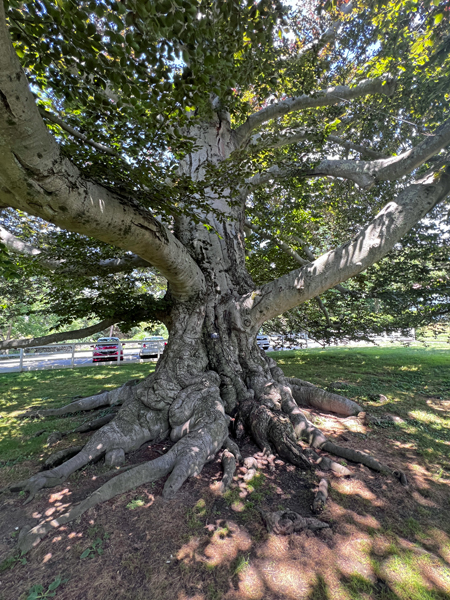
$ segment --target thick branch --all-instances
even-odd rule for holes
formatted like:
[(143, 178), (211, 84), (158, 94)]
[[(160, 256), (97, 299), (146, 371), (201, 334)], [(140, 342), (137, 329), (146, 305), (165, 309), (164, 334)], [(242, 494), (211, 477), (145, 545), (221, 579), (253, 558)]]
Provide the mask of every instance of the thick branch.
[(414, 148), (397, 156), (370, 161), (336, 160), (324, 160), (310, 173), (314, 175), (328, 175), (347, 178), (354, 181), (363, 188), (370, 188), (377, 181), (386, 181), (395, 180), (409, 174), (431, 158), (450, 143), (450, 119), (441, 125), (433, 135), (428, 136)]
[(84, 264), (79, 267), (67, 264), (65, 260), (58, 260), (47, 257), (44, 252), (24, 242), (0, 226), (0, 240), (9, 250), (32, 258), (36, 260), (40, 266), (65, 276), (98, 276), (99, 274), (112, 273), (127, 271), (137, 268), (152, 267), (149, 263), (137, 255), (130, 255), (122, 258), (101, 260), (94, 264), (90, 261), (88, 265)]
[(328, 141), (341, 146), (348, 150), (352, 150), (357, 152), (361, 154), (362, 158), (379, 159), (386, 158), (386, 155), (371, 149), (366, 146), (349, 141), (337, 136), (329, 135), (326, 140)]
[(204, 277), (195, 262), (181, 243), (147, 210), (141, 207), (130, 198), (125, 197), (83, 177), (78, 169), (62, 155), (59, 147), (48, 131), (40, 115), (17, 57), (10, 42), (6, 24), (3, 4), (0, 5), (0, 148), (2, 159), (0, 166), (0, 203), (4, 204), (40, 217), (65, 229), (84, 234), (135, 253), (156, 267), (170, 283), (173, 297), (185, 300), (204, 289)]
[(341, 160), (323, 160), (315, 168), (311, 169), (306, 167), (300, 163), (296, 163), (286, 164), (281, 166), (275, 165), (264, 171), (253, 176), (246, 181), (247, 188), (250, 190), (262, 185), (266, 185), (275, 181), (289, 179), (295, 177), (299, 178), (328, 176), (344, 178), (352, 181), (362, 188), (367, 189), (371, 188), (374, 184), (374, 179), (371, 174), (365, 171), (363, 161)]
[[(301, 265), (309, 264), (310, 261), (304, 259), (287, 244), (283, 240), (273, 237), (272, 238), (283, 251)], [(328, 311), (319, 296), (315, 298), (317, 302), (320, 309), (324, 315), (328, 326), (331, 327), (331, 323)], [(260, 228), (256, 225), (252, 224), (250, 221), (246, 220), (245, 223), (246, 226), (256, 232), (260, 232)], [(312, 256), (312, 260), (315, 260), (310, 251), (308, 253)]]
[[(288, 129), (281, 132), (278, 136), (270, 137), (265, 141), (261, 133), (253, 135), (247, 149), (254, 150), (271, 148), (275, 149), (298, 143), (299, 142), (311, 139), (317, 132), (310, 129), (304, 129), (296, 130)], [(361, 154), (362, 158), (377, 159), (381, 159), (386, 158), (386, 156), (367, 147), (344, 139), (330, 134), (325, 140), (341, 146), (348, 150), (353, 150)]]
[[(296, 236), (291, 235), (290, 238), (302, 247), (309, 260), (303, 259), (300, 255), (281, 239), (271, 236), (273, 240), (284, 252), (295, 260), (302, 266), (309, 264), (316, 259), (304, 240)], [(252, 223), (246, 219), (245, 222), (245, 226), (249, 229), (257, 233), (261, 234), (261, 228), (257, 225)], [(316, 298), (320, 308), (323, 312), (329, 326), (331, 325), (328, 313), (320, 298)], [(338, 285), (333, 288), (345, 295), (352, 293), (342, 285)]]
[[(310, 262), (312, 262), (316, 259), (305, 240), (302, 239), (297, 236), (291, 235), (290, 237), (294, 242), (298, 244), (302, 247)], [(352, 294), (350, 290), (340, 285), (335, 285), (334, 289), (345, 295)]]
[(343, 102), (351, 100), (372, 94), (383, 94), (390, 95), (394, 92), (395, 84), (393, 80), (389, 78), (378, 78), (373, 80), (367, 80), (354, 87), (344, 86), (337, 86), (324, 91), (317, 92), (313, 95), (303, 95), (285, 100), (266, 107), (248, 117), (247, 121), (235, 130), (235, 137), (238, 147), (246, 142), (252, 132), (261, 125), (270, 120), (295, 111), (334, 105)]
[(397, 156), (369, 161), (343, 160), (324, 160), (312, 169), (306, 168), (302, 165), (297, 163), (280, 166), (276, 165), (261, 173), (255, 175), (246, 181), (250, 189), (278, 179), (285, 179), (291, 177), (314, 177), (327, 176), (344, 178), (354, 182), (363, 189), (369, 189), (378, 181), (384, 181), (395, 180), (409, 174), (450, 144), (450, 119), (436, 130), (434, 134), (427, 137), (415, 147)]
[(56, 333), (36, 338), (15, 339), (7, 341), (0, 342), (0, 350), (3, 350), (17, 348), (26, 348), (36, 346), (40, 346), (62, 342), (68, 340), (83, 338), (88, 337), (109, 327), (117, 322), (117, 318), (108, 318), (94, 325), (84, 328), (76, 330)]
[(246, 296), (242, 304), (252, 312), (253, 329), (258, 330), (262, 323), (320, 294), (339, 283), (355, 276), (385, 256), (409, 229), (421, 219), (437, 204), (447, 197), (450, 191), (450, 174), (444, 173), (439, 176), (433, 174), (408, 186), (398, 196), (396, 200), (388, 203), (373, 220), (356, 235), (353, 240), (325, 254), (310, 264), (281, 277), (261, 287), (257, 292)]

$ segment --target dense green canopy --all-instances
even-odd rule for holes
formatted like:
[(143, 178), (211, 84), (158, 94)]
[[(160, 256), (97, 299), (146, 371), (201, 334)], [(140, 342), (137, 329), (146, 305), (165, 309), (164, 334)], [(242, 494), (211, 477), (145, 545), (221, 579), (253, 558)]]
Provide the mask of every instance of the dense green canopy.
[[(449, 118), (450, 10), (445, 0), (356, 0), (350, 14), (342, 14), (346, 3), (308, 1), (298, 6), (267, 0), (256, 2), (195, 0), (127, 1), (11, 0), (6, 2), (10, 34), (46, 123), (72, 161), (89, 177), (132, 198), (170, 226), (174, 215), (185, 212), (210, 226), (202, 211), (206, 188), (225, 189), (238, 177), (249, 178), (274, 167), (287, 170), (291, 176), (254, 189), (248, 200), (248, 267), (256, 283), (264, 283), (298, 267), (297, 259), (283, 250), (283, 243), (307, 262), (346, 241), (353, 234), (411, 179), (414, 174), (361, 191), (351, 180), (304, 177), (326, 156), (372, 158), (396, 155), (418, 144)], [(0, 223), (18, 238), (41, 251), (47, 265), (30, 254), (22, 256), (0, 246), (1, 305), (20, 303), (21, 311), (54, 314), (62, 327), (80, 318), (101, 320), (113, 316), (126, 327), (157, 318), (163, 303), (164, 282), (155, 272), (131, 266), (123, 272), (89, 272), (100, 260), (126, 258), (127, 252), (61, 229), (13, 209), (0, 212)], [(269, 324), (268, 328), (306, 329), (321, 339), (360, 335), (444, 319), (450, 310), (448, 207), (440, 206), (410, 233), (383, 261), (346, 283), (346, 290), (331, 289), (318, 301), (309, 301), (283, 321)], [(267, 123), (263, 132), (199, 182), (179, 172), (179, 162), (196, 144), (186, 133), (186, 126), (209, 118), (211, 102), (230, 114), (234, 127), (274, 102), (338, 85), (349, 85), (380, 76), (395, 82), (394, 94), (365, 96), (336, 105), (291, 112)], [(421, 168), (444, 168), (449, 161), (446, 151)], [(298, 141), (285, 146), (277, 141), (297, 134)], [(6, 327), (12, 312), (3, 311), (0, 328)], [(63, 267), (48, 270), (48, 261), (58, 261)]]

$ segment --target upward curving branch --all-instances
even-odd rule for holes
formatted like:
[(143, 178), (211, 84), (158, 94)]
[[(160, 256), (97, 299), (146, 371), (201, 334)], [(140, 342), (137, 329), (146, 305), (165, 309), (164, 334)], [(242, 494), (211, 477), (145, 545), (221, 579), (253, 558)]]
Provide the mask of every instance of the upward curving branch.
[(450, 174), (444, 173), (438, 175), (433, 173), (413, 183), (399, 193), (397, 199), (388, 203), (369, 224), (365, 227), (349, 242), (325, 254), (309, 264), (277, 279), (263, 286), (255, 293), (246, 296), (243, 300), (244, 307), (252, 313), (252, 326), (256, 332), (262, 323), (320, 294), (339, 283), (356, 275), (385, 256), (401, 238), (408, 231), (436, 205), (447, 197), (450, 192)]
[(339, 103), (374, 94), (380, 94), (391, 95), (395, 89), (395, 82), (391, 77), (366, 80), (353, 87), (345, 86), (338, 86), (309, 95), (307, 94), (280, 101), (264, 108), (248, 117), (247, 121), (237, 128), (234, 132), (236, 146), (239, 147), (246, 143), (252, 132), (266, 122), (290, 113), (295, 111), (335, 105)]
[(370, 161), (356, 160), (323, 160), (312, 169), (300, 163), (271, 166), (267, 171), (255, 175), (247, 180), (247, 185), (251, 188), (262, 185), (277, 179), (283, 179), (291, 177), (314, 177), (327, 176), (344, 178), (354, 182), (363, 189), (370, 189), (376, 182), (396, 180), (409, 174), (438, 153), (450, 143), (450, 120), (446, 120), (433, 134), (427, 137), (413, 148), (397, 156), (382, 158)]
[(2, 159), (0, 166), (0, 203), (22, 210), (51, 222), (65, 229), (84, 234), (135, 253), (158, 269), (169, 281), (172, 294), (175, 298), (186, 299), (195, 295), (204, 289), (204, 278), (200, 269), (184, 247), (166, 227), (162, 224), (147, 210), (139, 206), (130, 198), (114, 192), (99, 184), (83, 177), (79, 170), (61, 153), (59, 146), (46, 128), (29, 88), (27, 80), (12, 46), (6, 24), (4, 5), (0, 2), (0, 148)]

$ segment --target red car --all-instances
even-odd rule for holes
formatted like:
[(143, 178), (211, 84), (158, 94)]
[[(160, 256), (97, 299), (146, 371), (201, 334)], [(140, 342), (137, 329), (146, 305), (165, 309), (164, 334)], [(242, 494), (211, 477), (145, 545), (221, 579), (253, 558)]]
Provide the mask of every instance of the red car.
[[(113, 337), (106, 337), (99, 339), (94, 347), (93, 354), (93, 362), (110, 361), (118, 361), (118, 356), (119, 338)], [(124, 360), (123, 353), (123, 348), (121, 348), (120, 357), (120, 361)]]

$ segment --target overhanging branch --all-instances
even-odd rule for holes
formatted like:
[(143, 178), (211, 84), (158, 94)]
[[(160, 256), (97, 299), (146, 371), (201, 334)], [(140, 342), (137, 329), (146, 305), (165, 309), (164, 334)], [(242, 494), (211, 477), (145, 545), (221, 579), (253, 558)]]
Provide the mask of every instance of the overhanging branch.
[(275, 280), (261, 287), (256, 294), (249, 295), (243, 299), (243, 305), (251, 311), (254, 330), (258, 330), (262, 323), (316, 296), (363, 271), (386, 255), (401, 238), (436, 205), (447, 197), (450, 192), (450, 175), (446, 173), (438, 175), (433, 173), (425, 178), (414, 182), (402, 191), (395, 200), (388, 203), (369, 224), (365, 227), (349, 242), (329, 252), (307, 265)]
[(83, 177), (79, 170), (61, 152), (59, 146), (47, 130), (29, 89), (27, 80), (12, 46), (7, 29), (3, 3), (0, 4), (0, 150), (2, 158), (0, 165), (0, 203), (42, 218), (62, 228), (84, 234), (134, 253), (157, 268), (164, 277), (169, 281), (173, 297), (184, 300), (197, 294), (204, 289), (204, 278), (202, 272), (179, 240), (146, 209), (140, 206), (130, 198), (119, 194)]
[(76, 330), (61, 332), (35, 338), (17, 339), (0, 342), (0, 350), (23, 348), (46, 345), (70, 340), (88, 337), (105, 329), (116, 323), (118, 319), (112, 318), (106, 319), (94, 325)]
[(429, 135), (415, 147), (397, 156), (369, 161), (345, 160), (333, 160), (325, 159), (311, 169), (306, 167), (300, 163), (287, 164), (280, 166), (276, 165), (264, 172), (255, 175), (247, 180), (247, 184), (250, 189), (277, 180), (293, 177), (315, 177), (326, 176), (337, 177), (351, 180), (363, 189), (370, 189), (377, 181), (389, 181), (398, 179), (409, 174), (450, 144), (450, 119), (443, 123), (433, 135)]
[(63, 260), (54, 259), (47, 257), (45, 252), (32, 246), (24, 242), (0, 226), (0, 241), (11, 251), (33, 258), (42, 267), (68, 277), (76, 275), (85, 276), (94, 276), (117, 273), (131, 270), (137, 268), (151, 268), (150, 264), (140, 257), (134, 254), (120, 258), (99, 260), (97, 263), (93, 263), (91, 259), (88, 264), (84, 264), (78, 267)]
[(236, 129), (234, 132), (236, 143), (236, 148), (242, 146), (249, 138), (252, 132), (266, 122), (295, 111), (321, 107), (330, 106), (369, 95), (376, 94), (381, 94), (390, 95), (394, 92), (395, 86), (395, 81), (388, 77), (364, 81), (354, 87), (344, 86), (338, 86), (309, 95), (307, 94), (278, 102), (264, 108), (248, 117), (247, 121)]
[[(281, 239), (273, 236), (270, 236), (273, 241), (289, 256), (302, 266), (306, 265), (315, 260), (314, 256), (304, 241), (295, 236), (290, 236), (293, 241), (295, 241), (300, 244), (307, 255), (309, 260), (304, 259), (285, 242)], [(324, 315), (328, 326), (331, 327), (331, 323), (329, 314), (322, 300), (318, 295), (315, 299), (317, 302), (320, 309)], [(245, 226), (257, 233), (261, 233), (261, 228), (257, 225), (253, 224), (249, 220), (245, 220)], [(344, 294), (348, 294), (351, 292), (342, 286), (338, 285), (333, 288)]]

